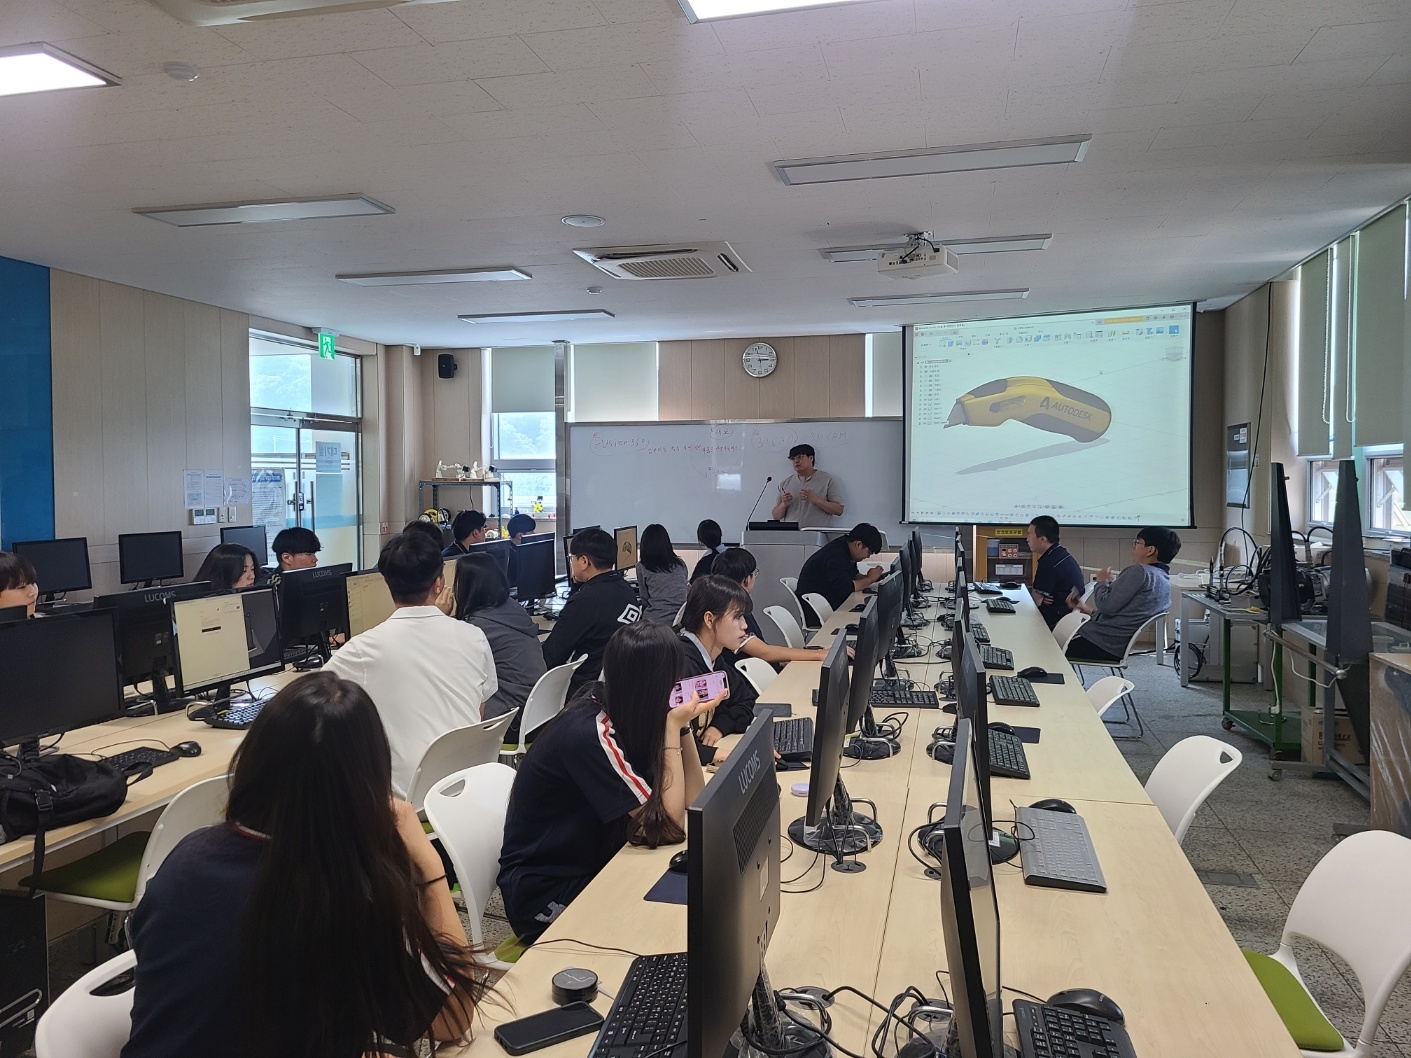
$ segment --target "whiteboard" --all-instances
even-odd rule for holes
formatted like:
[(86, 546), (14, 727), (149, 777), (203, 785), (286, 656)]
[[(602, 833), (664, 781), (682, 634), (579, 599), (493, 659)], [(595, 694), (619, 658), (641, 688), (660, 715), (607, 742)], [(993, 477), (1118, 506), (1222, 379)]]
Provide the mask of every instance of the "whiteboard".
[(902, 422), (900, 417), (814, 421), (725, 421), (568, 424), (568, 529), (598, 524), (610, 532), (617, 526), (664, 523), (677, 547), (691, 547), (698, 522), (711, 517), (721, 524), (726, 542), (739, 541), (746, 519), (768, 476), (773, 476), (753, 520), (766, 520), (777, 496), (777, 487), (793, 471), (786, 454), (795, 444), (810, 443), (817, 451), (817, 467), (837, 477), (846, 511), (835, 522), (845, 528), (866, 520), (880, 528), (894, 547), (910, 532), (902, 527)]

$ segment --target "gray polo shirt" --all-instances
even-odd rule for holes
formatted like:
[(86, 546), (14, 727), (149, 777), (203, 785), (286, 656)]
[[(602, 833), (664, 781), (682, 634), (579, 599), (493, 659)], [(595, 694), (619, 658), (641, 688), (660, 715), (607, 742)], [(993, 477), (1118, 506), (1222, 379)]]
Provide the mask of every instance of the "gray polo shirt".
[(812, 476), (805, 481), (793, 473), (780, 484), (776, 504), (785, 491), (794, 496), (781, 520), (796, 522), (802, 527), (833, 526), (835, 517), (800, 497), (800, 489), (809, 488), (827, 502), (844, 503), (839, 485), (834, 477), (825, 471), (815, 469)]

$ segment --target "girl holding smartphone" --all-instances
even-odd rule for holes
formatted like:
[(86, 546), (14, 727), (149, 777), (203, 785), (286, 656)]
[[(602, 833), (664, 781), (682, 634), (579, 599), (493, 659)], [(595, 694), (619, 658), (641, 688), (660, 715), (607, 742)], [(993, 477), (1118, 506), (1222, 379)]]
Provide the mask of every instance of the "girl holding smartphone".
[(538, 732), (516, 775), (507, 816), (498, 879), (509, 921), (520, 941), (534, 941), (626, 843), (654, 847), (683, 842), (686, 809), (705, 782), (690, 731), (691, 722), (720, 703), (692, 696), (676, 708), (669, 705), (673, 686), (682, 676), (681, 656), (670, 628), (650, 621), (622, 626), (609, 640), (604, 650), (601, 681), (589, 684), (567, 709)]
[(678, 643), (686, 676), (699, 676), (711, 671), (723, 672), (728, 680), (728, 694), (712, 714), (697, 722), (697, 736), (703, 749), (702, 760), (709, 764), (715, 756), (714, 748), (724, 736), (745, 731), (753, 718), (753, 709), (758, 696), (752, 684), (735, 666), (748, 634), (747, 620), (752, 608), (750, 594), (738, 583), (712, 573), (691, 584), (682, 618)]

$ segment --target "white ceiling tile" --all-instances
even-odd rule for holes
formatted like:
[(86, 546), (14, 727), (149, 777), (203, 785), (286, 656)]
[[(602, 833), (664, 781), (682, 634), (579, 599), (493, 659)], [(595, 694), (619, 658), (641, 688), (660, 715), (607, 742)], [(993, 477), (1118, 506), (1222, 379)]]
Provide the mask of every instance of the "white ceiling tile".
[(1247, 121), (1179, 127), (1160, 130), (1152, 147), (1154, 151), (1244, 143), (1306, 138), (1321, 122), (1321, 118), (1314, 116), (1308, 119), (1289, 119), (1262, 121), (1251, 120)]
[(471, 141), (506, 138), (524, 135), (558, 136), (579, 133), (606, 133), (606, 128), (585, 104), (504, 110), (445, 116), (440, 120), (460, 135)]
[(698, 56), (723, 53), (721, 47), (706, 24), (691, 25), (683, 20), (629, 23), (583, 29), (524, 34), (522, 39), (551, 69), (560, 71), (654, 61), (668, 61), (678, 55)]
[(552, 73), (490, 78), (476, 83), (506, 108), (540, 108), (659, 95), (660, 91), (648, 76), (638, 66), (617, 66)]
[(593, 0), (595, 6), (607, 22), (612, 23), (663, 20), (685, 20), (684, 12), (677, 0)]
[(1184, 102), (1206, 99), (1217, 100), (1222, 96), (1329, 88), (1354, 88), (1364, 83), (1384, 61), (1377, 57), (1348, 59), (1318, 63), (1289, 63), (1215, 71), (1192, 75), (1182, 90), (1180, 100)]
[(592, 104), (588, 107), (608, 128), (639, 127), (668, 122), (689, 122), (697, 118), (723, 121), (752, 120), (757, 112), (743, 88), (718, 91), (657, 96), (634, 99), (606, 100)]
[(91, 21), (53, 0), (9, 0), (4, 6), (4, 15), (0, 22), (0, 46), (46, 41), (52, 43), (66, 42), (65, 49), (77, 54), (76, 48), (81, 46), (76, 38), (84, 38), (107, 33), (101, 24)]
[(911, 33), (916, 30), (916, 15), (913, 0), (873, 0), (866, 3), (722, 20), (709, 24), (726, 50), (732, 54), (837, 41), (883, 37)]
[(1297, 58), (1297, 62), (1318, 62), (1375, 55), (1390, 56), (1411, 47), (1411, 17), (1397, 20), (1372, 22), (1353, 25), (1334, 25), (1321, 27)]
[(434, 45), (426, 44), (355, 52), (351, 57), (390, 85), (401, 86), (544, 72), (548, 68), (517, 36), (442, 43)]
[(1224, 24), (1235, 4), (1235, 0), (1186, 0), (1186, 2), (1171, 2), (1134, 7), (1124, 35), (1128, 44), (1160, 44), (1196, 40), (1209, 40), (1221, 32)]
[(300, 17), (297, 21), (297, 31), (292, 21), (281, 19), (224, 26), (204, 32), (218, 36), (263, 59), (277, 59), (343, 53), (382, 47), (407, 46), (422, 43), (422, 38), (386, 9)]
[(939, 72), (953, 71), (958, 74), (972, 66), (1011, 59), (1019, 26), (1017, 21), (960, 28), (943, 32), (920, 33), (824, 43), (821, 47), (830, 75), (839, 78), (863, 79), (884, 72), (913, 66), (934, 68)]
[(500, 109), (501, 104), (474, 82), (450, 82), (437, 84), (361, 89), (342, 92), (336, 97), (338, 107), (359, 120), (368, 121), (390, 120), (422, 116), (426, 114), (447, 115)]
[(827, 80), (830, 72), (818, 45), (753, 52), (738, 56), (723, 56), (715, 53), (703, 54), (689, 53), (671, 61), (645, 63), (640, 66), (660, 91), (666, 93), (705, 91), (737, 87), (747, 88), (784, 83)]
[(903, 110), (920, 102), (920, 89), (917, 74), (912, 70), (894, 71), (880, 71), (872, 78), (861, 81), (830, 80), (823, 82), (803, 82), (758, 87), (747, 90), (748, 97), (760, 115), (776, 115), (851, 104), (872, 105), (891, 105)]
[(1400, 84), (1411, 82), (1411, 50), (1390, 57), (1383, 63), (1366, 83), (1370, 85), (1393, 84)]
[(487, 2), (460, 0), (460, 2), (404, 5), (396, 9), (396, 17), (416, 31), (422, 38), (434, 43), (605, 25), (606, 20), (594, 4), (577, 0), (518, 0)]

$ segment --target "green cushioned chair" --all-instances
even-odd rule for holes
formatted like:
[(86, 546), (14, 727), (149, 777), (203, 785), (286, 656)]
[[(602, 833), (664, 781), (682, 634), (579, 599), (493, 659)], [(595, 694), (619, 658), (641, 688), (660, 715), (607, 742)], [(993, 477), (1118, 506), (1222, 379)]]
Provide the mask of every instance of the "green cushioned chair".
[(166, 857), (179, 841), (195, 830), (221, 821), (227, 794), (227, 777), (219, 776), (193, 785), (175, 796), (162, 813), (151, 833), (131, 833), (76, 861), (47, 870), (37, 877), (24, 879), (22, 884), (32, 886), (54, 898), (120, 912), (132, 911), (140, 900), (149, 882)]
[(513, 964), (528, 950), (529, 945), (516, 936), (513, 935), (501, 942), (494, 950), (493, 954), (495, 959), (502, 963)]
[[(1377, 1026), (1390, 994), (1411, 963), (1411, 900), (1407, 900), (1407, 881), (1411, 876), (1411, 839), (1385, 831), (1368, 831), (1346, 838), (1327, 853), (1306, 878), (1289, 911), (1279, 948), (1272, 956), (1245, 951), (1248, 962), (1305, 1058), (1371, 1058)], [(1349, 1045), (1321, 1011), (1299, 974), (1292, 941), (1303, 937), (1339, 955), (1353, 969), (1365, 1000), (1364, 1016), (1355, 1045)]]

